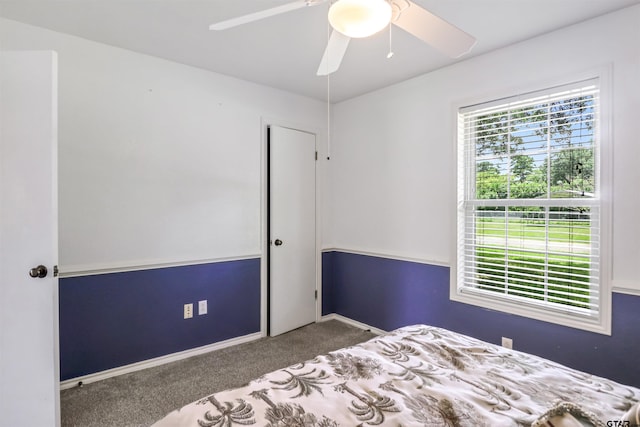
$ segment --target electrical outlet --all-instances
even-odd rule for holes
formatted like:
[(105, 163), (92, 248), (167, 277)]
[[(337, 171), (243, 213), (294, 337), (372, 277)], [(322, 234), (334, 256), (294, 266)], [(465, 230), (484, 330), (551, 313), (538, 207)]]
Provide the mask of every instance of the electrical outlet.
[(510, 338), (502, 337), (502, 346), (506, 348), (511, 349), (513, 348), (513, 340)]
[(198, 302), (198, 315), (202, 315), (207, 314), (207, 300), (202, 300)]
[(193, 317), (193, 304), (191, 303), (187, 304), (184, 304), (184, 319), (188, 319)]

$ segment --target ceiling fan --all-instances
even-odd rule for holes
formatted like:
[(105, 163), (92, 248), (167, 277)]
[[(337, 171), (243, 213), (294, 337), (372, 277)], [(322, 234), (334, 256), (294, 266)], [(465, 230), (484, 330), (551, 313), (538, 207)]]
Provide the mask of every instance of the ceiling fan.
[[(475, 38), (464, 31), (408, 0), (337, 0), (330, 5), (328, 19), (333, 29), (316, 75), (327, 75), (336, 71), (339, 67), (351, 38), (361, 38), (370, 36), (393, 24), (406, 31), (450, 57), (457, 58), (469, 52), (476, 42)], [(301, 8), (319, 5), (331, 0), (298, 0), (286, 4), (212, 24), (209, 30), (223, 30)]]

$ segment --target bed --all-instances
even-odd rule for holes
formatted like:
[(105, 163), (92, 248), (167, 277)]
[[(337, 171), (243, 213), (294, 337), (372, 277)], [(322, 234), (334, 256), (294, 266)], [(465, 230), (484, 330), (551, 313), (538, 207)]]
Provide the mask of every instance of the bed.
[(443, 329), (424, 325), (415, 325), (402, 328), (355, 346), (343, 349), (267, 374), (243, 387), (212, 394), (172, 412), (156, 423), (153, 427), (179, 427), (183, 426), (224, 427), (252, 425), (273, 427), (296, 426), (305, 427), (370, 426), (535, 426), (637, 426), (639, 389), (574, 370), (542, 358), (501, 347)]

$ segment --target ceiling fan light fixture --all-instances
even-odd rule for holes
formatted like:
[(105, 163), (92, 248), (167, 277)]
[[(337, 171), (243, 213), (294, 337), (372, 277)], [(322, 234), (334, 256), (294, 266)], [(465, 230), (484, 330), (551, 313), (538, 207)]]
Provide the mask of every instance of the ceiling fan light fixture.
[(328, 19), (332, 27), (337, 31), (351, 38), (361, 38), (370, 36), (382, 30), (390, 23), (392, 16), (392, 9), (387, 0), (339, 0), (330, 7), (328, 15)]

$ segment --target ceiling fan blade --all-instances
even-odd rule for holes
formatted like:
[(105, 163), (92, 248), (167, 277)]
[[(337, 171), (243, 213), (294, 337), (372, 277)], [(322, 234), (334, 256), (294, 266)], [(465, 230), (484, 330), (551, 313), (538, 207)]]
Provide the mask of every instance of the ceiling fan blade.
[(298, 0), (268, 9), (245, 15), (227, 20), (212, 24), (209, 27), (210, 30), (223, 30), (244, 24), (256, 21), (273, 16), (309, 6), (314, 6), (327, 1), (325, 0)]
[(477, 42), (475, 38), (462, 30), (439, 17), (411, 2), (406, 2), (410, 5), (401, 12), (399, 16), (393, 23), (411, 34), (445, 54), (453, 58), (457, 58), (469, 52)]
[(350, 38), (335, 30), (333, 30), (331, 34), (326, 48), (320, 64), (317, 71), (317, 76), (322, 76), (330, 74), (338, 70), (339, 67), (349, 44)]

